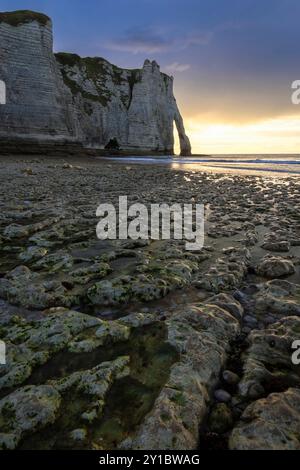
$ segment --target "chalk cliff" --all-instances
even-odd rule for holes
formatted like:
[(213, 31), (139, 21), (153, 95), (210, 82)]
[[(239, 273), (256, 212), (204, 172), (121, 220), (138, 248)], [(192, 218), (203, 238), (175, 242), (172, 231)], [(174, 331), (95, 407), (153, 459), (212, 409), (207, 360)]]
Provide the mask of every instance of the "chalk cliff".
[(161, 72), (157, 63), (146, 60), (142, 69), (129, 70), (120, 68), (101, 58), (81, 58), (74, 54), (63, 53), (53, 54), (52, 22), (46, 15), (27, 11), (0, 13), (0, 79), (6, 83), (7, 95), (7, 104), (0, 106), (0, 140), (20, 139), (23, 143), (27, 140), (39, 142), (79, 144), (86, 148), (102, 149), (112, 139), (116, 138), (121, 148), (127, 151), (172, 154), (174, 145), (173, 128), (175, 122), (179, 136), (182, 155), (189, 155), (191, 151), (190, 142), (185, 133), (183, 122), (173, 92), (173, 78)]

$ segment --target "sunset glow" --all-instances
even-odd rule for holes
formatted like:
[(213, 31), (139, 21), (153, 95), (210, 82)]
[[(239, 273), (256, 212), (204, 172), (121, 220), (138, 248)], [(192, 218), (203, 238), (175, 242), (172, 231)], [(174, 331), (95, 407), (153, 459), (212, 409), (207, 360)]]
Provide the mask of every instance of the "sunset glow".
[[(186, 119), (186, 130), (193, 144), (193, 153), (216, 154), (229, 154), (233, 153), (237, 154), (241, 153), (246, 154), (258, 153), (262, 154), (267, 153), (299, 153), (300, 145), (300, 115), (298, 116), (284, 116), (276, 118), (263, 120), (248, 124), (236, 124), (220, 122), (204, 122), (196, 118)], [(178, 151), (178, 143), (176, 143), (176, 154)]]
[[(80, 0), (73, 0), (69, 17), (65, 18), (65, 11), (69, 9), (69, 0), (54, 2), (47, 0), (1, 0), (2, 10), (28, 9), (44, 12), (54, 20), (54, 51), (70, 51), (84, 57), (103, 57), (122, 68), (142, 68), (145, 59), (156, 60), (163, 72), (174, 76), (174, 92), (195, 154), (257, 153), (300, 153), (300, 107), (293, 104), (291, 100), (293, 82), (300, 79), (300, 70), (298, 58), (300, 0), (244, 0), (240, 2), (230, 0), (212, 0), (208, 2), (188, 0), (188, 5), (180, 0), (174, 0), (171, 8), (169, 0), (130, 0), (129, 4), (123, 1), (90, 1), (86, 4)], [(174, 151), (178, 152), (177, 136)]]

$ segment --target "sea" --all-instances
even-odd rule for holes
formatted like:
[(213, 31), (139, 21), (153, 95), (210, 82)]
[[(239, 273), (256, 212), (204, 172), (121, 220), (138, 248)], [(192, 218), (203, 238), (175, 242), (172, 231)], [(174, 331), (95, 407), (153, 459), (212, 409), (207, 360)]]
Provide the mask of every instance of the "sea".
[(251, 154), (247, 155), (233, 154), (229, 154), (219, 155), (221, 154), (208, 156), (196, 155), (190, 157), (168, 156), (139, 156), (113, 157), (103, 157), (106, 159), (118, 161), (122, 161), (122, 163), (168, 165), (173, 168), (184, 169), (188, 169), (223, 172), (234, 172), (252, 174), (266, 173), (271, 174), (273, 173), (285, 175), (300, 175), (300, 154)]

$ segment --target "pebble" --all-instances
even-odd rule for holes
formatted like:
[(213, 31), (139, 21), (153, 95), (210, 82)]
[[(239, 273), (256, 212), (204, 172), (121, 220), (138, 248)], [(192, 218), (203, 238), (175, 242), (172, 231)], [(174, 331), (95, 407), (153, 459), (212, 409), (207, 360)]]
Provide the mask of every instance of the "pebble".
[(208, 422), (210, 431), (220, 434), (225, 432), (232, 427), (233, 421), (232, 413), (229, 407), (224, 403), (217, 403), (213, 408)]
[(244, 318), (245, 323), (249, 326), (254, 328), (258, 325), (258, 321), (253, 317), (249, 315), (246, 315)]
[(264, 317), (264, 323), (268, 325), (268, 324), (272, 324), (272, 323), (276, 322), (276, 317), (275, 317), (272, 315), (268, 315)]
[(251, 328), (247, 326), (246, 326), (244, 327), (243, 327), (241, 331), (243, 332), (241, 333), (247, 334), (251, 332)]
[(264, 387), (260, 384), (258, 383), (256, 383), (250, 386), (248, 393), (249, 398), (254, 399), (256, 399), (261, 397), (264, 395), (265, 391)]
[(236, 385), (240, 380), (239, 376), (233, 372), (229, 370), (225, 370), (223, 373), (223, 380), (227, 383), (231, 385)]
[(231, 401), (231, 395), (226, 391), (222, 389), (219, 389), (214, 392), (214, 396), (216, 400), (217, 401), (223, 403), (227, 403)]
[(80, 429), (76, 429), (71, 432), (70, 433), (70, 438), (74, 441), (83, 441), (85, 440), (87, 436), (87, 432), (86, 429), (82, 428), (78, 428)]

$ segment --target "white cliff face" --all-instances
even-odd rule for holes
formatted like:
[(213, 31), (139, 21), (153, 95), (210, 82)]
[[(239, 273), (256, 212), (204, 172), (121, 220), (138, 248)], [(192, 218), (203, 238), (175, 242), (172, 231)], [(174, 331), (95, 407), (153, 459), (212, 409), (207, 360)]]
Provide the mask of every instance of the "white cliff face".
[(157, 64), (146, 60), (140, 75), (140, 79), (135, 84), (133, 88), (131, 104), (128, 111), (129, 130), (128, 135), (128, 145), (136, 149), (141, 141), (144, 148), (152, 150), (162, 151), (166, 153), (173, 153), (173, 148), (174, 144), (173, 137), (174, 108), (173, 87), (173, 80), (169, 77), (161, 73)]
[(62, 53), (54, 55), (52, 51), (52, 25), (49, 18), (30, 12), (16, 12), (9, 15), (17, 15), (17, 22), (12, 16), (0, 14), (0, 77), (7, 85), (7, 105), (0, 107), (0, 138), (34, 138), (40, 141), (69, 141), (82, 143), (84, 147), (103, 148), (111, 139), (116, 138), (122, 149), (134, 152), (156, 152), (172, 154), (174, 145), (173, 128), (175, 122), (178, 131), (182, 155), (189, 155), (191, 151), (189, 140), (185, 133), (182, 119), (173, 94), (173, 78), (161, 73), (156, 62), (145, 61), (143, 68), (134, 70), (121, 69), (100, 58), (81, 58), (77, 55)]
[(67, 102), (62, 79), (52, 52), (52, 23), (46, 16), (43, 24), (38, 20), (18, 24), (18, 26), (2, 21), (0, 16), (0, 78), (5, 82), (7, 95), (6, 99), (7, 104), (0, 107), (0, 136), (11, 137), (32, 137), (60, 139), (70, 137), (72, 131), (67, 112)]

